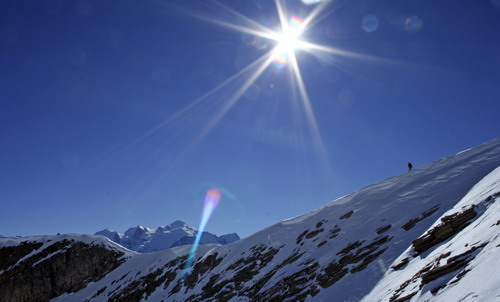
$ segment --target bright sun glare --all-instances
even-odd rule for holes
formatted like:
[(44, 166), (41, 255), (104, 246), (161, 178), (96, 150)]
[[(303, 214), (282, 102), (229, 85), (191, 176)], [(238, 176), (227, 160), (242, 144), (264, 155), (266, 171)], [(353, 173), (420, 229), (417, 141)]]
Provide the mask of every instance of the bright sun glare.
[(292, 17), (289, 25), (283, 26), (281, 34), (276, 37), (278, 44), (277, 49), (281, 51), (295, 51), (300, 45), (300, 37), (303, 32), (302, 27), (303, 20), (297, 17)]
[(190, 150), (204, 138), (232, 108), (246, 91), (250, 89), (269, 66), (273, 66), (278, 69), (287, 70), (290, 82), (289, 88), (293, 95), (292, 99), (297, 100), (297, 114), (304, 117), (314, 147), (327, 167), (327, 157), (326, 152), (302, 75), (296, 53), (299, 50), (318, 57), (327, 54), (342, 56), (355, 56), (357, 55), (332, 47), (318, 44), (307, 41), (306, 33), (317, 21), (331, 0), (302, 0), (306, 5), (315, 5), (304, 18), (298, 17), (304, 11), (291, 12), (286, 9), (286, 0), (274, 0), (280, 27), (275, 30), (269, 28), (217, 1), (212, 2), (235, 18), (237, 22), (230, 22), (223, 19), (201, 14), (193, 11), (192, 16), (235, 31), (267, 41), (274, 41), (275, 46), (257, 59), (241, 69), (229, 78), (172, 116), (132, 143), (136, 143), (167, 124), (207, 104), (209, 97), (213, 96), (229, 86), (238, 83), (234, 91), (229, 93), (224, 99), (223, 103), (217, 106), (209, 121), (205, 124), (202, 130), (189, 145), (187, 149)]

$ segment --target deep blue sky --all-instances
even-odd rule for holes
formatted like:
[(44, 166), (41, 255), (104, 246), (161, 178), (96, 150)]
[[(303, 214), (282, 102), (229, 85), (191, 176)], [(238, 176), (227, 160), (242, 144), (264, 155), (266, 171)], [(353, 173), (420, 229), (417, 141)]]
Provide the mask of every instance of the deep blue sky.
[[(316, 209), (328, 202), (370, 184), (406, 171), (407, 160), (416, 167), (497, 137), (500, 129), (500, 1), (370, 0), (334, 1), (323, 11), (322, 18), (304, 34), (303, 39), (367, 57), (331, 55), (319, 59), (303, 51), (296, 53), (329, 160), (321, 158), (307, 127), (307, 119), (287, 77), (286, 69), (268, 68), (201, 141), (194, 141), (243, 81), (236, 81), (188, 110), (175, 121), (160, 124), (271, 49), (274, 43), (255, 45), (251, 37), (192, 16), (201, 15), (234, 23), (239, 21), (212, 1), (11, 0), (0, 2), (0, 200), (1, 206), (0, 235), (53, 234), (59, 232), (93, 233), (107, 227), (120, 231), (138, 224), (155, 227), (180, 219), (197, 228), (205, 191), (213, 185), (223, 189), (223, 197), (206, 229), (217, 234), (235, 232), (245, 237), (272, 223)], [(279, 22), (273, 0), (225, 0), (223, 4), (274, 30)], [(291, 15), (302, 16), (316, 6), (304, 6), (299, 0), (286, 2)]]

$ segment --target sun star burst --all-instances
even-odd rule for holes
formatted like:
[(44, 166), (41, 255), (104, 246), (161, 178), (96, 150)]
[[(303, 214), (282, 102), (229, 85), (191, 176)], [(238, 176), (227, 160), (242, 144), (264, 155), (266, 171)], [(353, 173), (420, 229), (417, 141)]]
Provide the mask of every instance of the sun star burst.
[(301, 42), (300, 37), (304, 31), (303, 27), (302, 29), (303, 20), (298, 17), (293, 16), (290, 20), (289, 25), (285, 24), (282, 29), (282, 33), (278, 35), (275, 39), (278, 43), (276, 49), (283, 51), (289, 52), (290, 51), (294, 51), (300, 47)]
[[(293, 94), (292, 100), (298, 100), (298, 105), (293, 107), (299, 110), (295, 115), (304, 117), (311, 137), (308, 143), (303, 142), (304, 147), (314, 147), (325, 167), (329, 166), (325, 149), (302, 75), (296, 53), (300, 51), (319, 57), (321, 53), (348, 56), (353, 56), (350, 52), (343, 51), (332, 47), (317, 44), (307, 41), (307, 30), (323, 17), (320, 16), (328, 4), (329, 0), (316, 0), (310, 3), (316, 6), (303, 18), (299, 17), (286, 9), (284, 0), (274, 0), (280, 26), (276, 29), (269, 28), (217, 1), (210, 2), (226, 11), (235, 23), (222, 18), (216, 18), (198, 11), (183, 11), (191, 16), (225, 28), (271, 42), (274, 46), (257, 59), (241, 69), (235, 74), (190, 104), (179, 112), (164, 121), (156, 127), (142, 136), (131, 144), (132, 146), (166, 125), (186, 116), (209, 103), (211, 98), (220, 93), (225, 95), (217, 105), (211, 102), (210, 107), (213, 111), (193, 141), (188, 145), (187, 149), (175, 163), (184, 155), (194, 148), (219, 122), (270, 66), (288, 71), (290, 81), (288, 90)], [(222, 91), (230, 86), (236, 87), (234, 91)]]

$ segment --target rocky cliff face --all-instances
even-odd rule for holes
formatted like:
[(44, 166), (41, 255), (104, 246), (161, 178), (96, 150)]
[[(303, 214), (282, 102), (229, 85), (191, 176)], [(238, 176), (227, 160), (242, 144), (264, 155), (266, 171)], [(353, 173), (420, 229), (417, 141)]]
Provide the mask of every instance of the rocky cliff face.
[(81, 241), (78, 237), (74, 238), (66, 236), (48, 236), (50, 237), (28, 239), (24, 240), (19, 239), (7, 238), (1, 242), (0, 249), (0, 301), (11, 302), (34, 301), (46, 301), (67, 292), (76, 292), (85, 287), (88, 283), (98, 281), (126, 260), (125, 253), (117, 248), (111, 248), (108, 244), (96, 242), (88, 243)]

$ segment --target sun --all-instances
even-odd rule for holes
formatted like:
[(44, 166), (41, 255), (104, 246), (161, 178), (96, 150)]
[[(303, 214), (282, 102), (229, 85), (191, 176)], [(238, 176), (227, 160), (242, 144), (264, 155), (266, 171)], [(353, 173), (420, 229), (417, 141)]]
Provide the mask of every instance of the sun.
[(301, 18), (293, 16), (290, 20), (289, 24), (286, 24), (282, 29), (282, 33), (275, 38), (278, 43), (277, 48), (278, 50), (283, 51), (289, 52), (290, 51), (294, 51), (300, 48), (301, 42), (300, 37), (304, 31), (302, 26), (303, 22)]
[(299, 43), (299, 34), (294, 31), (290, 30), (281, 34), (278, 38), (278, 44), (277, 49), (283, 50), (286, 51), (293, 51), (298, 47)]

